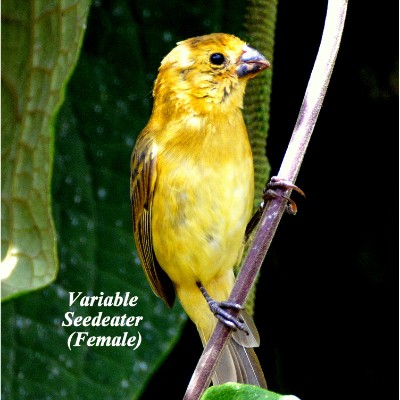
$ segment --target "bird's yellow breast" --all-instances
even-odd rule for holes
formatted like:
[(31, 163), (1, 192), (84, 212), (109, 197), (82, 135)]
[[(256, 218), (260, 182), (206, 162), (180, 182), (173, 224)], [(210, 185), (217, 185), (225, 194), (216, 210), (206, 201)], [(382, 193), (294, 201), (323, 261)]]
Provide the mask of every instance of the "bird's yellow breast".
[[(253, 199), (253, 164), (250, 146), (240, 110), (232, 114), (229, 120), (209, 117), (206, 122), (199, 117), (178, 123), (182, 133), (176, 132), (171, 136), (160, 135), (157, 145), (157, 176), (152, 209), (152, 226), (154, 251), (158, 261), (176, 286), (191, 284), (199, 281), (207, 287), (207, 282), (224, 273), (233, 267), (241, 252), (245, 228), (250, 218)], [(174, 131), (174, 127), (168, 127), (167, 132)]]

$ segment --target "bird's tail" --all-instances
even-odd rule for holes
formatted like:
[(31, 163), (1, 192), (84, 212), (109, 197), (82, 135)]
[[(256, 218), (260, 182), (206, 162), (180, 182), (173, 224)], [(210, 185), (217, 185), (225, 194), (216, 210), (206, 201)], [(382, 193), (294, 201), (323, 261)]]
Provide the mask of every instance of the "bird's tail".
[[(239, 330), (234, 332), (230, 338), (221, 355), (213, 375), (212, 380), (214, 385), (219, 385), (228, 382), (234, 382), (250, 384), (261, 387), (267, 388), (266, 381), (258, 359), (252, 347), (259, 347), (259, 337), (258, 332), (252, 319), (248, 314), (243, 311), (240, 314), (245, 323), (248, 334)], [(208, 339), (204, 335), (204, 331), (199, 330), (204, 345)]]
[(214, 385), (219, 385), (228, 382), (236, 382), (249, 384), (265, 388), (267, 388), (266, 381), (257, 357), (253, 349), (251, 348), (247, 348), (236, 342), (235, 339), (231, 338), (221, 354), (221, 357), (217, 365), (212, 378)]

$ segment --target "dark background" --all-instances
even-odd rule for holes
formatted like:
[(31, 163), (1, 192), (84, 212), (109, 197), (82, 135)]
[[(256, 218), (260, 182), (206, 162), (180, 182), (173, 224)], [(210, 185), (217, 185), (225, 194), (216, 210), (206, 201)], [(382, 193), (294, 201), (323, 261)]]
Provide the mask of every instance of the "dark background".
[[(307, 195), (306, 200), (295, 196), (300, 211), (296, 217), (284, 216), (263, 267), (258, 287), (255, 318), (262, 340), (258, 353), (270, 390), (296, 395), (302, 399), (395, 398), (398, 392), (398, 7), (393, 1), (383, 6), (371, 1), (350, 1), (343, 40), (328, 92), (297, 182)], [(278, 9), (273, 75), (270, 129), (267, 153), (272, 166), (272, 175), (277, 173), (293, 128), (319, 44), (326, 8), (325, 2), (305, 6), (303, 2), (280, 2)], [(170, 398), (181, 398), (201, 352), (201, 346), (194, 326), (188, 322), (179, 343), (149, 385), (142, 399), (152, 399), (165, 390), (172, 393)], [(189, 36), (205, 33), (198, 32), (184, 32)]]

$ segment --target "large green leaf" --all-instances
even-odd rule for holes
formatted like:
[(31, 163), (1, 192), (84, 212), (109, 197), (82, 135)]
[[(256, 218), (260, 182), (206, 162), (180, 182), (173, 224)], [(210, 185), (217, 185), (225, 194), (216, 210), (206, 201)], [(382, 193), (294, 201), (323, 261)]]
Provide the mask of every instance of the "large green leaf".
[(63, 97), (65, 82), (76, 61), (85, 25), (89, 0), (81, 1), (19, 1), (7, 0), (2, 2), (2, 78), (1, 82), (2, 94), (2, 187), (2, 263), (1, 268), (2, 290), (2, 298), (7, 298), (22, 292), (40, 288), (54, 280), (58, 269), (54, 226), (51, 212), (50, 185), (52, 165), (52, 138), (51, 125), (52, 117)]
[[(157, 68), (147, 68), (134, 21), (126, 1), (117, 2), (109, 11), (106, 7), (92, 9), (92, 29), (89, 33), (79, 63), (70, 82), (66, 98), (57, 118), (53, 182), (53, 210), (58, 239), (60, 270), (56, 282), (43, 291), (31, 293), (3, 304), (2, 314), (3, 324), (2, 391), (4, 398), (32, 399), (59, 398), (106, 399), (137, 398), (155, 369), (166, 356), (177, 339), (185, 318), (179, 304), (171, 311), (153, 294), (140, 267), (133, 240), (129, 200), (129, 169), (130, 155), (136, 136), (145, 124), (151, 109), (151, 84)], [(142, 316), (137, 327), (81, 327), (61, 326), (67, 312), (75, 312), (75, 316), (96, 316), (100, 311), (109, 316)], [(126, 332), (131, 336), (141, 337), (141, 344), (135, 351), (128, 347), (81, 346), (69, 349), (67, 343), (71, 333), (83, 331), (91, 335), (116, 337)], [(76, 303), (69, 307), (70, 292), (81, 292), (85, 295), (112, 295), (129, 292), (139, 298), (136, 307), (83, 307)]]

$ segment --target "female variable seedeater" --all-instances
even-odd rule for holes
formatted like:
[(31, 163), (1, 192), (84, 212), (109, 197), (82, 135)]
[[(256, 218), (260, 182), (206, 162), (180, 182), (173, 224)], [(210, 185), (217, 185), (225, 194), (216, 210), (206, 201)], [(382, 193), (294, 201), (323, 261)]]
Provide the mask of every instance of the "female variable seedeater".
[[(197, 328), (204, 346), (209, 339), (218, 318), (231, 327), (250, 331), (255, 330), (249, 320), (247, 325), (236, 318), (230, 318), (224, 307), (234, 285), (233, 268), (242, 255), (245, 228), (251, 217), (254, 191), (254, 174), (252, 153), (242, 114), (243, 98), (247, 81), (269, 66), (265, 57), (238, 38), (227, 34), (218, 33), (193, 38), (180, 42), (162, 61), (154, 87), (154, 105), (150, 120), (141, 133), (132, 154), (130, 191), (135, 242), (142, 264), (153, 291), (171, 307), (176, 293), (184, 309)], [(233, 335), (222, 356), (213, 378), (214, 385), (230, 381), (266, 386), (263, 374), (251, 346), (257, 345), (256, 332)]]

